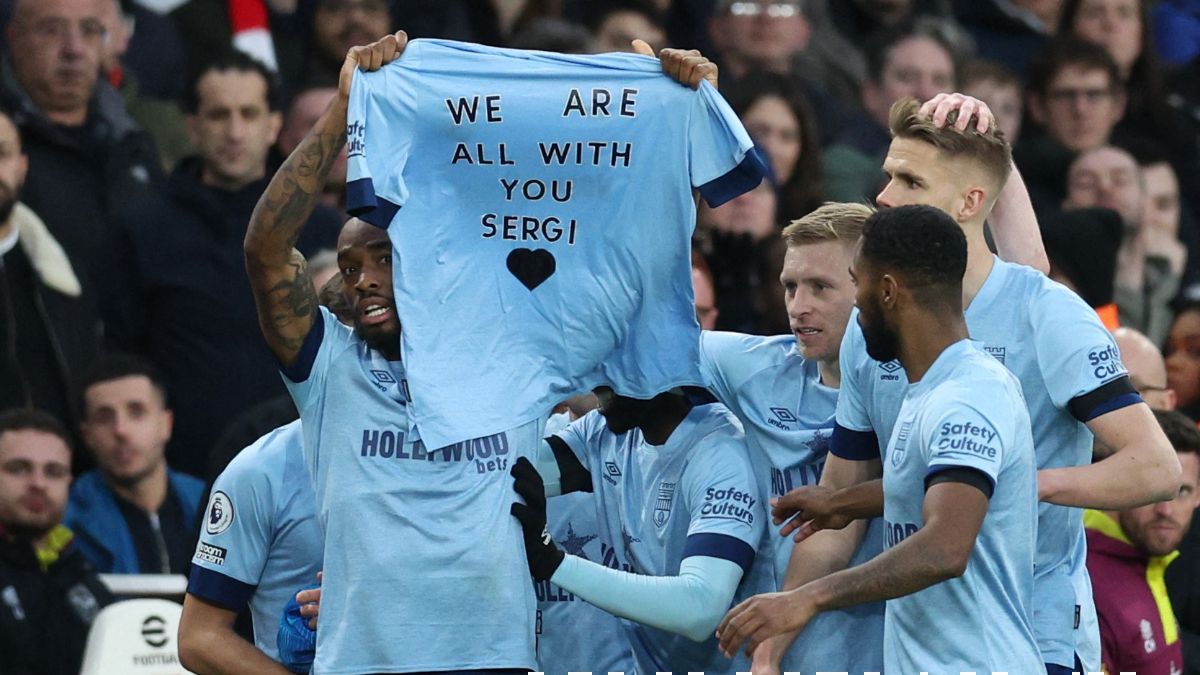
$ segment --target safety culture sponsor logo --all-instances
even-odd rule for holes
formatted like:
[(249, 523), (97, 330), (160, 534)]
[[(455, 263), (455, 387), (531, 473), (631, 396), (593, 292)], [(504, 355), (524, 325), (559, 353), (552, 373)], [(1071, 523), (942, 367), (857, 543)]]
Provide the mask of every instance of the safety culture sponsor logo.
[(717, 488), (707, 488), (703, 505), (700, 511), (701, 518), (707, 518), (739, 521), (748, 525), (754, 525), (754, 511), (757, 501), (750, 493), (733, 486)]
[(1120, 360), (1120, 353), (1114, 345), (1110, 344), (1105, 346), (1093, 349), (1088, 354), (1088, 364), (1092, 371), (1092, 375), (1098, 380), (1106, 381), (1126, 372)]

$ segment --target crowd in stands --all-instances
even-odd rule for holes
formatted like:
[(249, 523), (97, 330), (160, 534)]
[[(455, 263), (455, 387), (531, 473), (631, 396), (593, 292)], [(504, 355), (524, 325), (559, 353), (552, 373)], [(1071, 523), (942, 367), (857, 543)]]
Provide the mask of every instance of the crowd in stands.
[[(238, 449), (295, 414), (260, 330), (242, 253), (247, 223), (271, 176), (336, 94), (337, 76), (347, 49), (403, 27), (411, 38), (443, 38), (579, 54), (630, 50), (631, 40), (699, 50), (720, 65), (720, 89), (769, 163), (768, 181), (717, 209), (700, 206), (693, 253), (699, 319), (704, 327), (768, 335), (789, 332), (778, 277), (784, 251), (781, 228), (829, 201), (871, 202), (886, 180), (880, 168), (889, 145), (888, 112), (895, 100), (961, 90), (991, 106), (1031, 195), (1055, 278), (1079, 293), (1112, 327), (1136, 330), (1156, 365), (1138, 385), (1146, 399), (1161, 391), (1162, 424), (1178, 450), (1200, 451), (1193, 420), (1200, 416), (1200, 1), (1179, 0), (0, 0), (3, 49), (0, 94), (0, 408), (45, 411), (0, 415), (0, 486), (16, 471), (46, 474), (37, 502), (0, 487), (0, 584), (10, 572), (79, 575), (86, 559), (100, 572), (187, 572), (206, 488)], [(1165, 568), (1189, 674), (1200, 668), (1200, 531), (1152, 546), (1128, 537), (1137, 520), (1096, 516), (1090, 544), (1105, 557), (1131, 556)], [(343, 221), (344, 154), (299, 241), (319, 289), (334, 269), (331, 250)], [(109, 597), (89, 579), (69, 601), (38, 601), (82, 626)], [(1106, 557), (1091, 567), (1098, 602), (1109, 590), (1105, 574), (1126, 584), (1141, 578)], [(11, 457), (40, 442), (54, 461), (15, 466)], [(0, 640), (22, 654), (40, 641), (5, 629)], [(63, 443), (72, 449), (74, 481), (69, 498), (62, 485)], [(0, 627), (25, 614), (4, 594)], [(63, 523), (75, 534), (71, 556), (56, 557), (62, 543)], [(33, 534), (38, 561), (11, 543)], [(1189, 519), (1197, 498), (1189, 493), (1186, 506), (1162, 518)], [(70, 672), (70, 665), (41, 664), (19, 672)], [(43, 581), (40, 598), (66, 582)]]

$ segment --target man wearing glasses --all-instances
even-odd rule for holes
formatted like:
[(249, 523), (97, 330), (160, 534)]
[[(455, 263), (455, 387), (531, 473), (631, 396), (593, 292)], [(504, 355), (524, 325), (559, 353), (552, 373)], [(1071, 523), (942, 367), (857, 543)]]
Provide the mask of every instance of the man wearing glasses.
[(806, 48), (812, 35), (812, 23), (804, 11), (804, 3), (800, 0), (770, 0), (742, 1), (720, 0), (709, 23), (709, 35), (720, 54), (722, 74), (738, 78), (750, 70), (762, 69), (774, 72), (786, 73), (791, 72), (794, 58)]
[(129, 203), (150, 190), (163, 175), (152, 139), (130, 117), (119, 94), (98, 76), (107, 36), (102, 18), (106, 0), (17, 0), (6, 33), (10, 54), (0, 77), (0, 99), (20, 131), (30, 168), (21, 197), (42, 218), (76, 265), (84, 286), (103, 283), (105, 275), (120, 269), (105, 252), (115, 205)]

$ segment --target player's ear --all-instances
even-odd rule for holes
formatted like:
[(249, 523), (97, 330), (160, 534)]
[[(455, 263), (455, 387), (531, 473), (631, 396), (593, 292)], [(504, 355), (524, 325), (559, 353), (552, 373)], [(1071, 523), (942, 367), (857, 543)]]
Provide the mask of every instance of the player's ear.
[(981, 186), (973, 185), (966, 189), (962, 195), (962, 202), (960, 206), (959, 221), (970, 221), (986, 207), (987, 194), (986, 190)]
[(880, 301), (883, 307), (890, 309), (895, 306), (899, 291), (899, 286), (895, 277), (890, 274), (883, 274), (880, 279), (879, 287)]

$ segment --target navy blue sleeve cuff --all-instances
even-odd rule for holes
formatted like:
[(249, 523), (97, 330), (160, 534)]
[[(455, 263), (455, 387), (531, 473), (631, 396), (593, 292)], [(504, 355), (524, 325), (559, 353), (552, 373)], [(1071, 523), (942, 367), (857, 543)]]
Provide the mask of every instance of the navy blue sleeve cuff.
[(729, 535), (714, 533), (698, 533), (687, 537), (682, 557), (684, 559), (694, 556), (707, 556), (731, 561), (740, 566), (744, 575), (748, 575), (755, 556), (755, 549), (744, 541)]
[(995, 484), (991, 476), (979, 469), (972, 467), (957, 465), (945, 465), (939, 466), (935, 465), (928, 470), (925, 479), (925, 487), (926, 491), (938, 483), (955, 482), (966, 484), (977, 488), (989, 499), (993, 496)]
[(1090, 392), (1076, 397), (1069, 402), (1068, 407), (1072, 415), (1078, 420), (1085, 423), (1108, 413), (1130, 405), (1144, 402), (1133, 386), (1128, 376), (1122, 376), (1105, 384)]
[(346, 187), (346, 209), (349, 214), (382, 229), (388, 229), (400, 206), (375, 194), (372, 178), (361, 178), (348, 183)]
[(325, 325), (325, 313), (318, 310), (312, 326), (305, 338), (295, 361), (289, 366), (281, 366), (281, 372), (294, 383), (300, 383), (306, 381), (310, 374), (324, 337)]
[(187, 590), (188, 593), (233, 611), (242, 611), (246, 606), (256, 590), (256, 586), (233, 579), (218, 572), (193, 564), (191, 568)]
[(756, 148), (750, 148), (741, 162), (727, 173), (699, 187), (700, 192), (705, 201), (711, 208), (715, 208), (758, 186), (767, 172), (767, 167)]
[(840, 458), (855, 461), (865, 461), (880, 458), (880, 449), (877, 436), (874, 431), (854, 431), (835, 423), (830, 442), (830, 453)]

